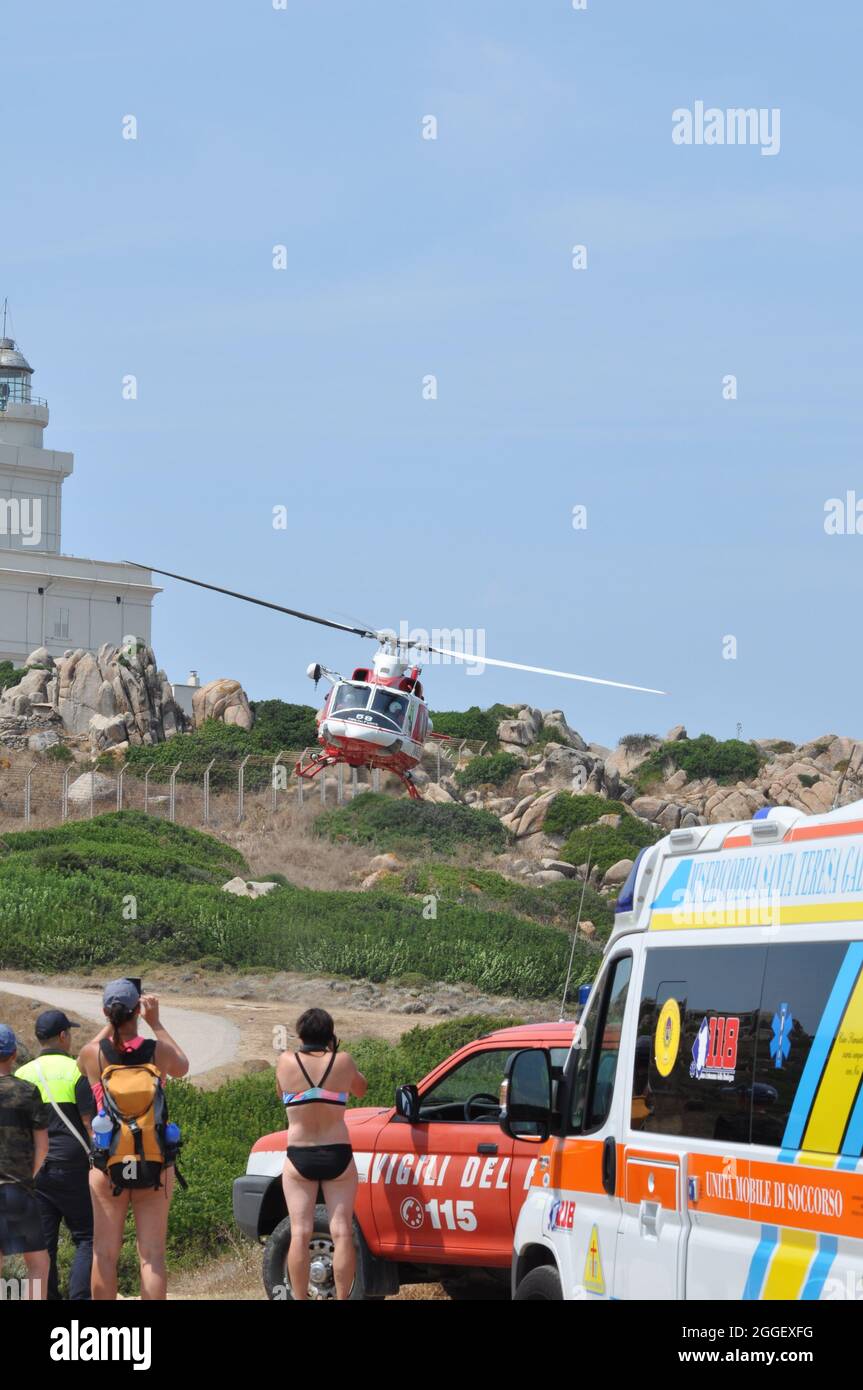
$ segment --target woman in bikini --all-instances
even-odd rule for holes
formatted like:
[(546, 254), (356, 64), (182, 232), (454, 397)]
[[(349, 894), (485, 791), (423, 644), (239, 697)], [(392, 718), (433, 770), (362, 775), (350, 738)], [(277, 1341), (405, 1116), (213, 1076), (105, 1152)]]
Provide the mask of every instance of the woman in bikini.
[[(166, 1243), (169, 1210), (174, 1182), (174, 1167), (169, 1165), (163, 1170), (160, 1188), (126, 1189), (115, 1196), (109, 1175), (95, 1167), (90, 1170), (90, 1187), (94, 1218), (92, 1293), (93, 1300), (117, 1299), (117, 1266), (123, 1239), (126, 1213), (131, 1203), (136, 1230), (143, 1301), (167, 1298)], [(159, 1020), (159, 999), (154, 995), (140, 994), (134, 982), (124, 979), (111, 982), (104, 990), (103, 1003), (106, 1025), (78, 1056), (78, 1067), (90, 1082), (97, 1105), (103, 1107), (102, 1072), (108, 1061), (129, 1064), (152, 1062), (164, 1077), (185, 1077), (190, 1062)], [(145, 1038), (138, 1031), (140, 1017), (151, 1027), (155, 1040)]]
[(282, 1052), (277, 1067), (277, 1089), (286, 1108), (289, 1131), (283, 1183), (291, 1225), (288, 1270), (292, 1300), (308, 1300), (310, 1250), (319, 1185), (323, 1190), (334, 1248), (333, 1269), (337, 1300), (349, 1299), (355, 1272), (353, 1210), (358, 1178), (344, 1113), (350, 1094), (362, 1100), (369, 1086), (349, 1054), (339, 1052), (332, 1018), (325, 1010), (313, 1008), (305, 1012), (295, 1023), (301, 1046), (296, 1052)]

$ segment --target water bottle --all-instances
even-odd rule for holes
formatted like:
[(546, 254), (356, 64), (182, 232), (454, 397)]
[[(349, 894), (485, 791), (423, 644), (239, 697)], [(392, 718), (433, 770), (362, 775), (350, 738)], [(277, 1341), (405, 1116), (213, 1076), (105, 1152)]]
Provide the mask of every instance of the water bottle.
[(168, 1122), (165, 1128), (165, 1142), (167, 1147), (175, 1148), (179, 1145), (181, 1137), (181, 1131), (179, 1125), (173, 1122)]
[(103, 1109), (94, 1118), (92, 1123), (93, 1139), (94, 1144), (97, 1149), (109, 1149), (114, 1126), (112, 1121)]

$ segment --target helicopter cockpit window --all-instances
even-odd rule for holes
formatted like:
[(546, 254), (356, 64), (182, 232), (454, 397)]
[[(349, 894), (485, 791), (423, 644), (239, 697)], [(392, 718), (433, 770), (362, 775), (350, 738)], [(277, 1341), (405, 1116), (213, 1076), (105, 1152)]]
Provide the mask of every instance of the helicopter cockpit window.
[(382, 715), (396, 727), (400, 730), (403, 726), (409, 703), (407, 697), (384, 687), (374, 692), (371, 709), (378, 714)]
[(365, 710), (370, 692), (368, 687), (353, 685), (349, 683), (342, 683), (337, 689), (331, 712), (354, 710)]

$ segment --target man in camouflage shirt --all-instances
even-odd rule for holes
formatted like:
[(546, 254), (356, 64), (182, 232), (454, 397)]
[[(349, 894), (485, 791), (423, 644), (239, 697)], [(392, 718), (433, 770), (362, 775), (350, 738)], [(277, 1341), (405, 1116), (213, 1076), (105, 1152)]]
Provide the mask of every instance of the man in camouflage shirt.
[[(23, 1297), (43, 1299), (47, 1296), (49, 1265), (38, 1202), (34, 1194), (34, 1178), (48, 1153), (48, 1126), (52, 1112), (35, 1086), (12, 1075), (17, 1059), (17, 1041), (10, 1027), (0, 1024), (0, 1276), (2, 1272), (4, 1256), (22, 1254), (27, 1267), (28, 1279), (23, 1290)], [(5, 1297), (6, 1285), (0, 1285), (0, 1290)]]

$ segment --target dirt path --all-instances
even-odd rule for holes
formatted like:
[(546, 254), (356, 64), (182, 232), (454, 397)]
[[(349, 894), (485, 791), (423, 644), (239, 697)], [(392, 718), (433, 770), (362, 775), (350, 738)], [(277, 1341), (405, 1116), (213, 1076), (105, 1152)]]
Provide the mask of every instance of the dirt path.
[[(192, 1074), (202, 1088), (210, 1089), (227, 1080), (274, 1063), (279, 1052), (295, 1043), (294, 1022), (301, 1012), (312, 1005), (326, 1008), (333, 1014), (339, 1035), (345, 1039), (379, 1038), (396, 1043), (407, 1029), (441, 1022), (445, 1018), (478, 1013), (543, 1021), (549, 1017), (550, 1004), (488, 996), (462, 986), (437, 985), (414, 987), (306, 976), (286, 972), (268, 975), (236, 975), (226, 971), (211, 972), (188, 966), (160, 965), (146, 968), (143, 985), (160, 996), (165, 1024), (192, 1058)], [(98, 983), (84, 974), (41, 976), (32, 972), (8, 971), (0, 979), (0, 990), (79, 1012), (81, 1018), (101, 1022), (101, 975)]]
[[(190, 1061), (190, 1076), (199, 1077), (235, 1061), (240, 1048), (240, 1032), (234, 1023), (217, 1013), (177, 1005), (161, 1005), (160, 1014), (166, 1028), (180, 1042)], [(9, 978), (0, 978), (0, 992), (40, 1001), (47, 1005), (74, 1012), (83, 1020), (91, 1020), (98, 1025), (104, 1022), (99, 991), (80, 988), (57, 987), (46, 979), (44, 983), (28, 984)], [(151, 1031), (142, 1023), (145, 1032)]]

